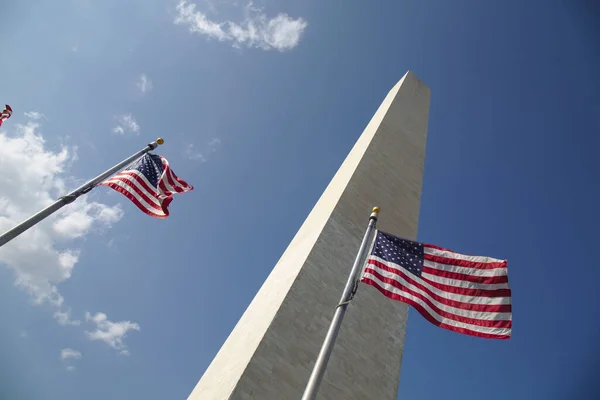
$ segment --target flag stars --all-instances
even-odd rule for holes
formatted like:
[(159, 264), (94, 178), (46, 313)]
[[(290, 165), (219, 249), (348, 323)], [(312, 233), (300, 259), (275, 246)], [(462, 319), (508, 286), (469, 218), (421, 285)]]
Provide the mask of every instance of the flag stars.
[(375, 245), (372, 251), (373, 255), (385, 261), (392, 263), (405, 269), (411, 273), (420, 276), (423, 268), (424, 252), (421, 244), (415, 242), (394, 237), (394, 236), (378, 232)]

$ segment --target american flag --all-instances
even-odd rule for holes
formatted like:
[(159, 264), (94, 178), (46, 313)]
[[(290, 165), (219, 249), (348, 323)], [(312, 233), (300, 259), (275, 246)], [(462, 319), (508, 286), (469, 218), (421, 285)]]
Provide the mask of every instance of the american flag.
[(8, 105), (6, 105), (4, 109), (0, 112), (0, 127), (4, 121), (11, 117), (12, 113), (12, 108)]
[(435, 246), (403, 239), (378, 230), (370, 254), (367, 258), (361, 281), (376, 288), (387, 297), (411, 305), (426, 319), (439, 327), (464, 334), (486, 338), (499, 339), (510, 339), (512, 322), (511, 292), (508, 284), (507, 261), (486, 257), (465, 255)]
[(152, 217), (165, 218), (169, 215), (168, 207), (174, 193), (183, 193), (194, 188), (176, 176), (170, 167), (168, 161), (162, 156), (147, 153), (124, 170), (98, 185), (110, 187), (126, 196), (141, 210)]

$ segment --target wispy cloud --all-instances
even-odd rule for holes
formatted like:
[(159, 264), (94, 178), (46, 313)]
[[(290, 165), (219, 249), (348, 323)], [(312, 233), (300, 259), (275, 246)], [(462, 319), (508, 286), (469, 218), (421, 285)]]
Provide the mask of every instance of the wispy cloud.
[(303, 18), (293, 18), (285, 13), (281, 13), (270, 19), (264, 14), (262, 10), (256, 7), (250, 2), (246, 8), (246, 18), (240, 23), (229, 21), (220, 22), (211, 20), (206, 14), (196, 10), (196, 4), (192, 4), (185, 0), (181, 0), (176, 7), (177, 15), (174, 21), (175, 24), (187, 26), (190, 32), (198, 34), (221, 41), (231, 41), (235, 47), (245, 46), (249, 48), (259, 48), (265, 50), (274, 49), (280, 51), (289, 50), (297, 46), (304, 31), (308, 24)]
[(33, 120), (38, 120), (42, 118), (44, 118), (44, 114), (41, 113), (36, 111), (30, 111), (24, 113), (25, 117), (26, 117)]
[(141, 74), (137, 81), (136, 80), (136, 85), (138, 88), (142, 93), (146, 93), (152, 90), (153, 88), (153, 84), (151, 80), (145, 74)]
[(120, 251), (120, 246), (126, 243), (131, 238), (130, 235), (126, 234), (112, 234), (111, 237), (106, 244), (107, 247), (110, 251), (119, 253), (118, 252)]
[(117, 122), (118, 120), (117, 127), (113, 128), (113, 132), (120, 134), (130, 133), (139, 134), (140, 130), (140, 127), (133, 115), (130, 113), (117, 117)]
[(187, 158), (191, 160), (196, 160), (202, 162), (206, 162), (213, 153), (216, 152), (221, 143), (220, 138), (213, 138), (206, 144), (200, 148), (198, 148), (192, 143), (188, 144), (184, 150), (184, 153)]
[(24, 330), (22, 331), (21, 331), (19, 336), (22, 338), (24, 338), (24, 339), (29, 337), (28, 332)]
[(92, 316), (89, 312), (85, 312), (85, 317), (86, 321), (94, 323), (97, 328), (93, 331), (86, 331), (86, 334), (90, 340), (99, 340), (104, 342), (114, 349), (119, 351), (121, 355), (128, 355), (130, 354), (124, 342), (124, 340), (129, 331), (139, 331), (140, 327), (136, 322), (127, 321), (113, 322), (107, 319), (107, 315), (100, 312)]
[(54, 313), (53, 316), (58, 323), (60, 325), (65, 326), (69, 325), (74, 326), (79, 326), (81, 322), (82, 321), (76, 320), (71, 320), (70, 314), (72, 310), (68, 309), (70, 310), (64, 311), (65, 312), (59, 310)]
[[(76, 350), (69, 348), (64, 348), (66, 349), (62, 349), (60, 355), (60, 359), (65, 362), (69, 362), (69, 360), (78, 360), (82, 358), (82, 353)], [(71, 372), (75, 370), (75, 367), (72, 365), (67, 365), (66, 368), (67, 371)]]
[(74, 350), (70, 348), (66, 348), (61, 350), (60, 356), (61, 360), (76, 359), (81, 359), (82, 357), (82, 353), (78, 351)]
[(194, 144), (190, 143), (186, 147), (184, 151), (185, 154), (188, 159), (193, 160), (198, 160), (202, 162), (205, 162), (206, 160), (205, 156), (201, 152), (197, 150)]

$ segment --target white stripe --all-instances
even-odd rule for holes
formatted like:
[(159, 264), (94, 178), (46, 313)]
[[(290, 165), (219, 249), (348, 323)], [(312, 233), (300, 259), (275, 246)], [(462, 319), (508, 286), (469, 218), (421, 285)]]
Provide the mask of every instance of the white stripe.
[[(170, 170), (165, 165), (165, 171), (164, 169), (163, 175), (161, 179), (165, 186), (168, 191), (166, 194), (171, 195), (175, 193), (177, 193), (176, 189), (172, 186), (168, 179)], [(159, 184), (159, 188), (160, 190), (160, 186)]]
[[(498, 305), (506, 305), (511, 304), (511, 297), (494, 297), (472, 296), (462, 295), (444, 291), (433, 286), (429, 283), (425, 281), (395, 264), (374, 256), (370, 257), (382, 263), (391, 268), (401, 271), (419, 284), (423, 286), (429, 291), (434, 294), (447, 299), (460, 302), (471, 304)], [(372, 264), (368, 264), (368, 267), (382, 272), (385, 271)], [(408, 286), (407, 281), (405, 281)]]
[[(120, 187), (124, 189), (126, 192), (131, 194), (136, 200), (140, 202), (143, 207), (154, 214), (159, 215), (164, 215), (161, 207), (157, 203), (158, 209), (155, 208), (136, 192), (134, 188), (126, 182), (120, 181), (108, 181), (106, 182)], [(137, 184), (136, 187), (140, 187)]]
[(451, 286), (462, 288), (480, 290), (490, 290), (507, 289), (509, 288), (508, 283), (492, 284), (483, 284), (466, 281), (447, 278), (442, 277), (434, 275), (424, 272), (420, 273), (422, 278), (429, 281)]
[(154, 201), (156, 201), (156, 205), (160, 207), (160, 202), (156, 198), (157, 193), (153, 193), (148, 191), (144, 186), (138, 183), (136, 179), (131, 176), (131, 174), (135, 175), (141, 179), (150, 189), (156, 189), (147, 179), (142, 173), (136, 170), (127, 170), (114, 176), (107, 181), (117, 180), (122, 179), (127, 179), (130, 181), (135, 182), (135, 186), (141, 190), (145, 194)]
[(188, 191), (188, 188), (180, 183), (177, 177), (173, 172), (172, 169), (169, 168), (169, 175), (172, 181), (173, 183), (174, 181), (174, 188), (178, 188), (182, 190), (183, 192), (181, 193)]
[[(151, 213), (157, 215), (163, 216), (166, 215), (161, 209), (158, 210), (154, 208), (142, 197), (129, 185), (127, 183), (118, 180), (114, 181), (112, 179), (106, 182), (111, 184), (116, 185), (122, 188), (129, 193), (140, 202), (143, 207)], [(137, 184), (136, 187), (140, 187)]]
[[(168, 161), (164, 157), (160, 157), (163, 165), (163, 172), (161, 178), (159, 182), (158, 189), (162, 191), (166, 195), (171, 195), (177, 191), (169, 184), (167, 173), (168, 175), (168, 170), (170, 170)], [(163, 182), (167, 190), (167, 192), (163, 191), (160, 186), (160, 185), (161, 180)]]
[[(387, 278), (397, 281), (401, 286), (425, 296), (430, 302), (443, 311), (456, 315), (474, 319), (485, 320), (511, 320), (512, 316), (511, 312), (495, 312), (475, 311), (456, 308), (442, 303), (433, 298), (430, 294), (407, 281), (401, 276), (389, 271), (383, 270), (373, 266), (378, 273)], [(367, 274), (372, 276), (372, 274), (367, 272), (365, 275)]]
[(424, 250), (425, 254), (429, 254), (435, 256), (463, 260), (475, 262), (488, 263), (501, 263), (505, 261), (489, 257), (465, 255), (446, 250), (441, 250), (430, 247), (425, 245)]
[(160, 181), (159, 180), (159, 184), (157, 188), (158, 192), (161, 197), (169, 197), (170, 195), (169, 193), (164, 191), (161, 187), (160, 185)]
[[(154, 185), (150, 183), (144, 174), (137, 170), (129, 170), (127, 171), (122, 171), (124, 172), (128, 172), (132, 173), (141, 178), (144, 183), (151, 189), (153, 190), (157, 190), (157, 189)], [(158, 192), (159, 191), (155, 192), (158, 193)]]
[[(138, 182), (132, 177), (123, 175), (119, 177), (114, 177), (107, 180), (106, 183), (112, 183), (116, 184), (121, 187), (135, 187), (149, 198), (151, 203), (160, 209), (162, 209), (160, 201), (155, 197), (157, 196), (150, 193)], [(150, 208), (152, 206), (147, 200), (142, 198), (137, 192), (136, 195), (143, 199), (145, 204), (148, 204)]]
[[(190, 190), (190, 188), (180, 183), (178, 178), (174, 172), (170, 167), (170, 165), (167, 159), (161, 156), (162, 164), (163, 162), (164, 170), (168, 172), (164, 177), (167, 188), (173, 192), (171, 193), (180, 193), (175, 189), (179, 188), (186, 192)], [(167, 180), (167, 176), (173, 184), (172, 184)]]
[(377, 277), (371, 274), (365, 274), (366, 277), (372, 280), (385, 290), (396, 294), (401, 297), (409, 299), (417, 303), (423, 307), (427, 313), (440, 323), (459, 328), (467, 329), (471, 331), (489, 334), (500, 335), (510, 335), (512, 329), (506, 328), (502, 328), (484, 327), (465, 323), (445, 318), (439, 315), (420, 299), (408, 293), (400, 291), (393, 286), (380, 281)]
[(486, 277), (507, 276), (507, 268), (480, 269), (463, 267), (447, 264), (439, 263), (431, 261), (425, 260), (423, 265), (425, 266), (439, 270), (481, 277)]

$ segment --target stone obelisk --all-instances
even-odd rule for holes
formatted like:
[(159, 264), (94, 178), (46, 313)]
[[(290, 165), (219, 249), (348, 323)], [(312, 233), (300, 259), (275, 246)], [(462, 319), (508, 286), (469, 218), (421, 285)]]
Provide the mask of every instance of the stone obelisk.
[[(378, 227), (382, 230), (414, 240), (417, 233), (428, 121), (430, 90), (410, 70), (391, 90), (251, 303), (194, 389), (187, 400), (297, 400), (301, 397), (355, 258), (373, 206), (380, 206), (381, 212)], [(408, 309), (406, 305), (387, 299), (370, 286), (360, 284), (358, 291), (348, 310), (321, 385), (318, 398), (322, 400), (395, 400), (397, 396)]]

